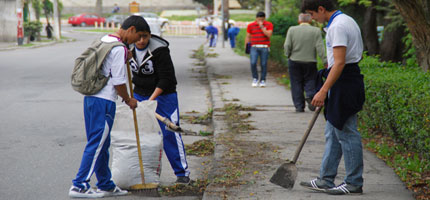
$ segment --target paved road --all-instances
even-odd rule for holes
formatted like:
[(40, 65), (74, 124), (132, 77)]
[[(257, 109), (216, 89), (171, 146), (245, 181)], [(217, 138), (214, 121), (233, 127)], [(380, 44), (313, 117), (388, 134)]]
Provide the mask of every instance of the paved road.
[[(68, 199), (67, 194), (68, 190), (80, 164), (83, 148), (86, 143), (85, 138), (82, 103), (82, 96), (71, 89), (70, 84), (70, 76), (74, 60), (98, 35), (92, 34), (69, 33), (64, 36), (76, 38), (75, 42), (55, 44), (51, 46), (32, 49), (24, 49), (5, 51), (0, 51), (0, 92), (2, 96), (0, 100), (0, 161), (0, 199), (11, 200), (17, 199), (22, 200), (51, 200)], [(193, 110), (203, 113), (208, 110), (207, 97), (207, 85), (197, 80), (196, 75), (192, 71), (194, 61), (189, 57), (192, 49), (197, 49), (200, 44), (204, 42), (204, 38), (167, 38), (171, 43), (171, 50), (176, 69), (181, 113), (189, 112)], [(175, 180), (170, 166), (164, 157), (162, 180), (162, 184), (169, 184)], [(199, 175), (197, 167), (200, 163), (201, 159), (189, 156), (189, 164), (193, 170), (190, 177), (195, 178)], [(190, 143), (201, 138), (197, 137), (186, 136), (184, 139), (185, 143)], [(189, 125), (184, 126), (197, 130), (204, 127)], [(127, 197), (131, 199), (136, 197)]]

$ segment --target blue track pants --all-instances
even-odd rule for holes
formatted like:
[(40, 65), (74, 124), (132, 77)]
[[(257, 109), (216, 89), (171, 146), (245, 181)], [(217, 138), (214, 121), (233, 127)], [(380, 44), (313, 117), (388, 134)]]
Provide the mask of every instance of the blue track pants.
[[(176, 176), (189, 176), (190, 173), (188, 169), (188, 165), (186, 159), (186, 155), (182, 138), (180, 133), (169, 131), (164, 123), (158, 120), (160, 126), (163, 133), (163, 144), (164, 150), (169, 161), (173, 169)], [(161, 95), (156, 98), (157, 102), (157, 107), (156, 112), (160, 115), (169, 119), (174, 123), (179, 126), (179, 111), (178, 104), (177, 93), (169, 93), (171, 94)], [(134, 93), (134, 97), (139, 101), (149, 100), (149, 96), (144, 96)]]
[(84, 113), (86, 132), (87, 140), (80, 167), (75, 179), (73, 181), (74, 186), (84, 189), (90, 189), (89, 181), (94, 171), (98, 180), (97, 187), (102, 190), (108, 190), (112, 189), (116, 186), (111, 179), (111, 172), (109, 168), (109, 157), (110, 133), (114, 120), (116, 108), (115, 102), (96, 97), (86, 96), (84, 98)]

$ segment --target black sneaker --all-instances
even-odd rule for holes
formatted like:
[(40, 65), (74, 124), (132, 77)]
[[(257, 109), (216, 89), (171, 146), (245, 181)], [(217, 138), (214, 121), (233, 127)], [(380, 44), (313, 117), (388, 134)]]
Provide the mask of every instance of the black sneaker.
[(356, 186), (349, 184), (343, 183), (339, 185), (339, 186), (328, 189), (325, 192), (332, 195), (360, 195), (363, 193), (362, 186)]
[(300, 113), (301, 112), (305, 112), (304, 109), (297, 109), (294, 111)]
[(72, 186), (69, 191), (69, 197), (74, 198), (102, 198), (103, 196), (103, 194), (101, 193), (99, 193), (91, 188), (86, 190), (84, 189), (79, 188), (75, 186)]
[(317, 178), (317, 179), (312, 180), (308, 182), (301, 182), (300, 184), (301, 186), (306, 188), (309, 189), (321, 192), (325, 192), (327, 190), (325, 189), (330, 189), (330, 186), (326, 185), (321, 179)]
[(176, 182), (178, 184), (183, 184), (188, 185), (190, 182), (190, 178), (187, 176), (178, 176)]
[(312, 100), (312, 98), (307, 98), (306, 101), (308, 105), (308, 109), (311, 111), (315, 111), (316, 107), (311, 104)]

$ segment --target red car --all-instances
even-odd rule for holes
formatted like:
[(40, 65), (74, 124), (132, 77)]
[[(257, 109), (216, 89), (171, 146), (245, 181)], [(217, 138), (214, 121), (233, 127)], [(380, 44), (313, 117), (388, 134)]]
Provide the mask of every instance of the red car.
[(72, 25), (73, 26), (79, 26), (77, 25), (84, 26), (91, 25), (91, 26), (95, 24), (96, 21), (98, 24), (103, 23), (105, 22), (105, 18), (101, 17), (96, 14), (88, 13), (82, 13), (84, 14), (79, 14), (68, 19), (68, 23)]

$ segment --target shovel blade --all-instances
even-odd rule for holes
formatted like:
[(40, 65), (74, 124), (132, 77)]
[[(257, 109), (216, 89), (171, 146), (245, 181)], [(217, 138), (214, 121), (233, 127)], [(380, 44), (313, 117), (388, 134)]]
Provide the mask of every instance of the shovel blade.
[(271, 182), (275, 184), (288, 189), (292, 189), (294, 185), (298, 172), (297, 173), (297, 168), (295, 164), (296, 163), (285, 163), (280, 166), (271, 178), (270, 181)]

